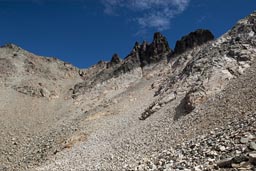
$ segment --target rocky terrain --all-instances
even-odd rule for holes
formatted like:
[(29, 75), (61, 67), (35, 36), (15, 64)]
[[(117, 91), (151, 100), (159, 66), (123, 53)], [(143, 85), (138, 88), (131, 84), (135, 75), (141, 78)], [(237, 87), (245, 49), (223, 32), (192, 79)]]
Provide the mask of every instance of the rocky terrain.
[(13, 44), (4, 45), (0, 49), (0, 84), (1, 88), (0, 109), (0, 171), (27, 171), (114, 170), (162, 171), (175, 170), (256, 170), (256, 89), (255, 85), (256, 77), (256, 12), (239, 21), (231, 30), (215, 40), (213, 35), (209, 30), (199, 29), (184, 36), (177, 42), (173, 50), (169, 47), (167, 38), (158, 32), (154, 34), (152, 42), (136, 42), (130, 53), (123, 60), (115, 53), (109, 61), (100, 61), (95, 65), (87, 69), (79, 69), (56, 58), (42, 57), (28, 52)]

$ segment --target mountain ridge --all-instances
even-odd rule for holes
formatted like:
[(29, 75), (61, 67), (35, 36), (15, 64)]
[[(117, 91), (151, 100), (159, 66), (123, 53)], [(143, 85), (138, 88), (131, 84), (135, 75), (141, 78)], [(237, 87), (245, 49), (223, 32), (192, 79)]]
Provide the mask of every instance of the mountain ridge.
[[(0, 80), (1, 84), (0, 113), (1, 136), (0, 141), (0, 170), (84, 170), (169, 170), (188, 169), (201, 170), (208, 169), (212, 170), (224, 167), (250, 169), (255, 166), (255, 161), (253, 143), (255, 143), (255, 107), (254, 102), (256, 97), (254, 92), (256, 47), (256, 12), (239, 21), (231, 30), (219, 38), (214, 40), (213, 35), (206, 31), (198, 30), (187, 35), (177, 42), (177, 47), (172, 50), (169, 46), (166, 38), (159, 33), (155, 33), (152, 43), (136, 43), (130, 54), (122, 60), (116, 53), (109, 62), (102, 61), (87, 69), (80, 69), (57, 59), (40, 57), (11, 44), (0, 48)], [(240, 144), (236, 139), (245, 138), (249, 136), (248, 142)], [(245, 156), (241, 162), (234, 162), (236, 155), (240, 157)], [(227, 166), (221, 159), (229, 158)], [(242, 124), (249, 128), (244, 130)], [(240, 133), (236, 134), (236, 126)], [(222, 131), (224, 136), (218, 136)]]

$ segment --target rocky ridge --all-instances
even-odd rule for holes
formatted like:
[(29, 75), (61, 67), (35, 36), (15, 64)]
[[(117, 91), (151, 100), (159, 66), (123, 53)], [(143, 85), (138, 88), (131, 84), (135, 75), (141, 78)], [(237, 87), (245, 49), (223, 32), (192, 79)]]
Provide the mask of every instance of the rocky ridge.
[(214, 39), (214, 36), (209, 30), (199, 29), (195, 31), (190, 33), (187, 35), (182, 37), (181, 39), (177, 41), (174, 49), (174, 53), (179, 54), (183, 53), (184, 52), (197, 46), (199, 46), (205, 43)]
[[(256, 13), (252, 14), (241, 20), (228, 32), (214, 41), (212, 34), (205, 30), (198, 30), (185, 36), (178, 42), (174, 51), (169, 48), (166, 38), (159, 33), (155, 33), (152, 43), (136, 43), (130, 54), (123, 60), (115, 53), (110, 62), (102, 61), (88, 69), (80, 69), (54, 58), (45, 58), (30, 53), (12, 44), (0, 48), (0, 64), (1, 68), (0, 79), (2, 88), (1, 93), (5, 98), (0, 99), (1, 108), (1, 119), (0, 158), (1, 162), (0, 169), (5, 170), (134, 170), (212, 170), (225, 167), (250, 170), (255, 168), (255, 95), (254, 77), (256, 69), (254, 60), (256, 49), (255, 29)], [(142, 160), (143, 156), (152, 156), (148, 158)]]

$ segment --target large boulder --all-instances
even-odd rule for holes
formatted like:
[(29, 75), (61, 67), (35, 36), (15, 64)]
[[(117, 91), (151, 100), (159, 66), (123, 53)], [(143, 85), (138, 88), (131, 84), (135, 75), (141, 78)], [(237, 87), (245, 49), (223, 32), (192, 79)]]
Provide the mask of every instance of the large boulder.
[(180, 54), (184, 52), (189, 49), (191, 49), (195, 47), (203, 44), (209, 41), (214, 39), (214, 36), (209, 30), (199, 29), (195, 31), (188, 34), (189, 35), (184, 36), (179, 40), (176, 43), (174, 51), (175, 54)]

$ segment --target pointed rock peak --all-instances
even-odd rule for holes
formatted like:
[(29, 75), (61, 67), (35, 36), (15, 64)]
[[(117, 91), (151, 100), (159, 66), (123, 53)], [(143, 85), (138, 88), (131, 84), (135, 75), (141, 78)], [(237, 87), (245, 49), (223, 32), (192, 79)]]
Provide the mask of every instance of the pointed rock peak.
[(165, 37), (159, 32), (155, 32), (154, 35), (153, 39), (156, 40), (160, 40)]
[(150, 45), (145, 41), (143, 41), (140, 47), (142, 51), (146, 51), (148, 46)]
[(203, 44), (209, 41), (214, 39), (214, 35), (208, 30), (203, 29), (199, 29), (195, 31), (188, 34), (189, 35), (184, 36), (179, 40), (177, 41), (175, 46), (174, 53), (179, 54), (185, 52), (187, 50)]
[(110, 62), (113, 64), (117, 64), (121, 62), (122, 61), (118, 54), (115, 53), (112, 57)]
[(156, 32), (155, 34), (154, 32), (153, 41), (152, 43), (155, 45), (160, 44), (164, 44), (162, 45), (168, 46), (169, 49), (168, 41), (167, 41), (166, 37), (161, 34), (160, 32)]
[(119, 56), (119, 55), (115, 53), (112, 57), (110, 62), (107, 63), (107, 68), (111, 68), (111, 67), (121, 63), (122, 61), (122, 60)]
[(134, 47), (136, 47), (140, 46), (140, 43), (137, 41), (136, 40)]
[(136, 41), (133, 48), (132, 52), (137, 52), (138, 51), (140, 47), (140, 43)]
[(168, 41), (167, 41), (166, 37), (161, 34), (160, 32), (156, 32), (155, 34), (154, 32), (153, 41), (151, 45), (151, 50), (153, 50), (156, 54), (160, 55), (158, 54), (169, 52), (171, 51), (169, 47)]

